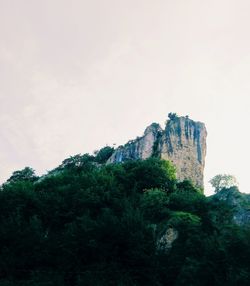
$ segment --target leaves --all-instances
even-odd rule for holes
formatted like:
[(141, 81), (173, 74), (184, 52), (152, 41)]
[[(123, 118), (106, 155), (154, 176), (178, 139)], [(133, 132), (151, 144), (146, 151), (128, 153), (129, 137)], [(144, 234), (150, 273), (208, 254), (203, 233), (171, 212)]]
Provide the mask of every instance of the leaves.
[(219, 192), (220, 191), (225, 188), (229, 188), (234, 186), (238, 186), (238, 184), (237, 180), (233, 175), (225, 174), (218, 174), (209, 181), (212, 186), (214, 189), (215, 193)]
[[(250, 232), (232, 223), (232, 208), (223, 201), (207, 198), (189, 181), (177, 182), (174, 168), (170, 162), (154, 158), (117, 164), (101, 165), (110, 154), (106, 147), (97, 159), (87, 154), (74, 156), (67, 159), (57, 168), (44, 177), (38, 179), (31, 168), (16, 171), (3, 187), (0, 194), (0, 285), (58, 285), (62, 286), (99, 285), (216, 285), (248, 285), (250, 269), (248, 259), (250, 252)], [(167, 252), (157, 250), (157, 238), (170, 227), (178, 230), (178, 237)]]

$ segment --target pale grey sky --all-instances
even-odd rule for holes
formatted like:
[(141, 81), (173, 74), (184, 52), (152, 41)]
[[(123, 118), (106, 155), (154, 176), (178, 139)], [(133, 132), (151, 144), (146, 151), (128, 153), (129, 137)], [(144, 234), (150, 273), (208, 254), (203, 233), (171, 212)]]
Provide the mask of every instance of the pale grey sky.
[(249, 131), (250, 109), (250, 39), (249, 35), (250, 21), (250, 0), (125, 0), (21, 0), (0, 0), (0, 129), (1, 133), (0, 148), (0, 182), (6, 180), (12, 172), (27, 166), (32, 166), (39, 175), (57, 166), (66, 157), (79, 153), (91, 152), (108, 144), (121, 144), (143, 133), (145, 127), (152, 122), (164, 123), (168, 112), (176, 112), (181, 115), (189, 115), (192, 119), (204, 122), (208, 130), (208, 150), (206, 163), (206, 194), (210, 193), (207, 182), (213, 176), (219, 173), (230, 173), (236, 176), (240, 184), (241, 191), (250, 192), (248, 169), (250, 158), (250, 138)]

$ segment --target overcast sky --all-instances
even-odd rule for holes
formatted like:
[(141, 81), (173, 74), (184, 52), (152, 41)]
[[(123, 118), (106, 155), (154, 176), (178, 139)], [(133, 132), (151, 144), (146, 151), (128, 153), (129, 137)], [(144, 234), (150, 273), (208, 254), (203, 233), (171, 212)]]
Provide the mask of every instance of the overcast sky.
[(210, 193), (207, 182), (213, 176), (219, 173), (230, 173), (236, 176), (240, 184), (241, 191), (250, 192), (249, 166), (250, 160), (250, 133), (249, 129), (250, 113), (250, 16), (250, 0), (235, 0), (85, 0), (0, 0), (0, 156), (0, 182), (4, 182), (13, 172), (26, 166), (32, 166), (40, 175), (57, 166), (65, 158), (78, 153), (91, 152), (108, 144), (121, 144), (142, 134), (146, 126), (153, 122), (165, 123), (168, 112), (176, 112), (180, 115), (189, 115), (192, 119), (205, 122), (208, 132), (208, 148), (205, 172), (206, 194)]

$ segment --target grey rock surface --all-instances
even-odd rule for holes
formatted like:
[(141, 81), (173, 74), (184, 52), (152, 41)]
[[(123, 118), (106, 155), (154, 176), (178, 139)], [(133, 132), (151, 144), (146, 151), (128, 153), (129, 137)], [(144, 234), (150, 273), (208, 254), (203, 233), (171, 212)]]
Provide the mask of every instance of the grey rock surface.
[(180, 117), (176, 116), (168, 120), (164, 130), (156, 122), (147, 127), (142, 137), (130, 141), (123, 146), (118, 147), (108, 161), (108, 163), (117, 163), (129, 160), (146, 159), (152, 156), (171, 161), (176, 168), (177, 178), (180, 181), (187, 179), (192, 181), (197, 187), (203, 188), (203, 176), (205, 164), (206, 148), (206, 142), (207, 132), (204, 124), (200, 122), (196, 122), (186, 117)]

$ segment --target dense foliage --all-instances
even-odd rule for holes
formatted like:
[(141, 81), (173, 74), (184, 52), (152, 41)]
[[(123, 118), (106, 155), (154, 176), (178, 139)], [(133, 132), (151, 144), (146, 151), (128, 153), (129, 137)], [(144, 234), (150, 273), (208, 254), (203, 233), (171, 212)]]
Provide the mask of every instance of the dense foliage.
[[(232, 223), (232, 209), (220, 201), (214, 201), (206, 197), (188, 181), (177, 183), (173, 166), (168, 162), (153, 158), (143, 161), (136, 161), (112, 165), (100, 165), (112, 153), (110, 149), (105, 149), (96, 157), (88, 155), (77, 155), (64, 160), (61, 166), (38, 179), (30, 168), (16, 172), (2, 187), (0, 195), (0, 285), (44, 286), (115, 285), (113, 286), (138, 285), (248, 285), (250, 277), (250, 232), (248, 228), (241, 228)], [(178, 233), (178, 237), (167, 250), (157, 248), (157, 244), (168, 228), (175, 229)]]

